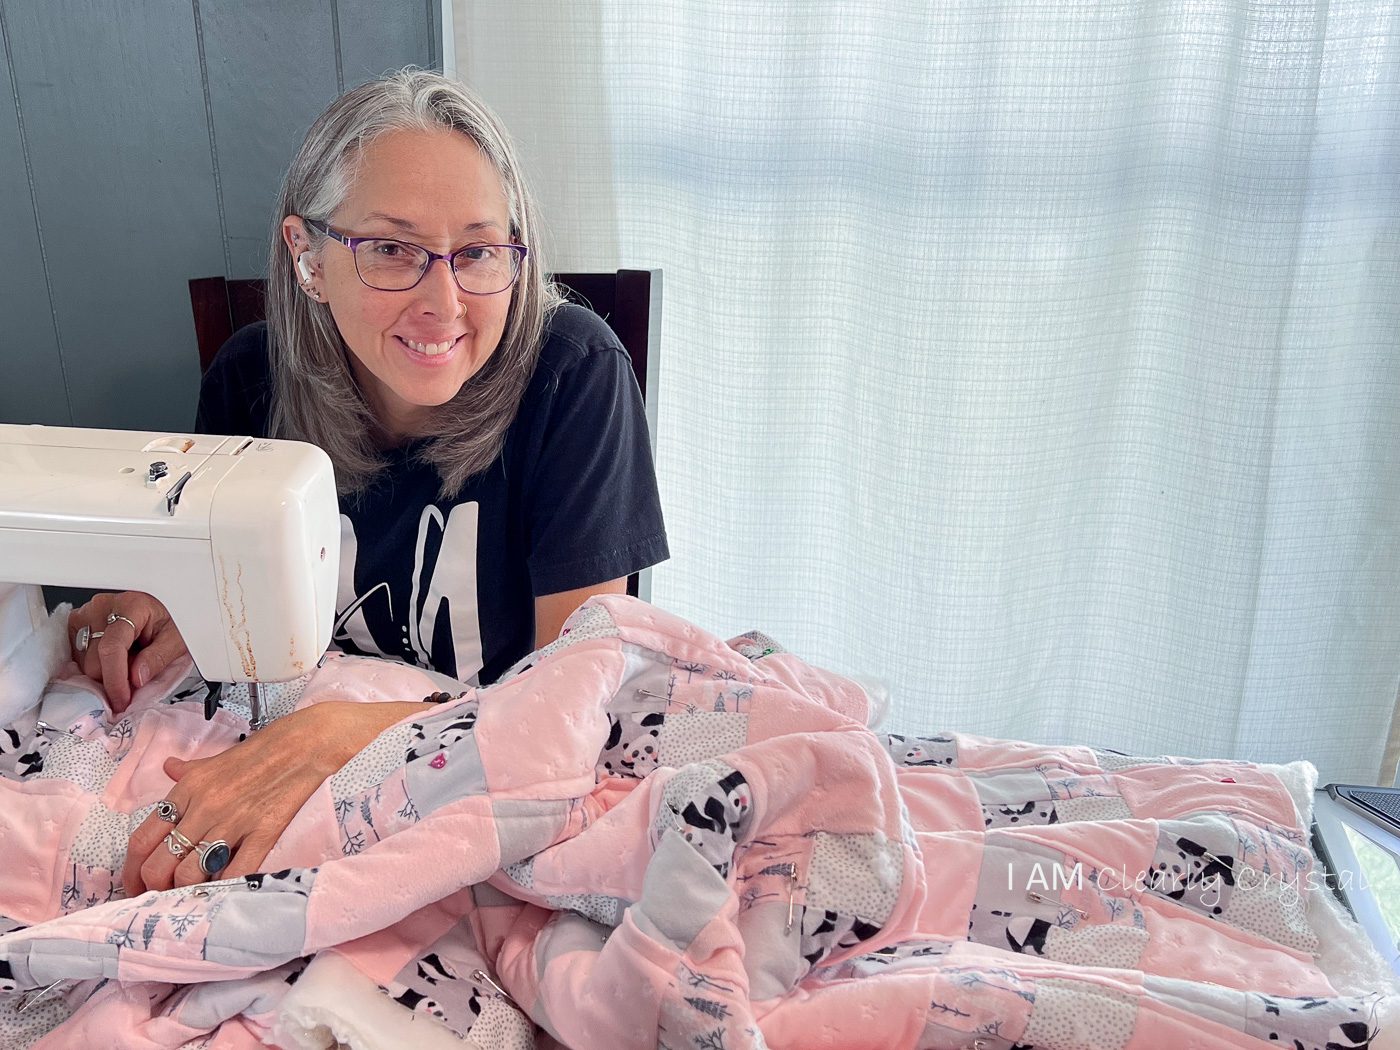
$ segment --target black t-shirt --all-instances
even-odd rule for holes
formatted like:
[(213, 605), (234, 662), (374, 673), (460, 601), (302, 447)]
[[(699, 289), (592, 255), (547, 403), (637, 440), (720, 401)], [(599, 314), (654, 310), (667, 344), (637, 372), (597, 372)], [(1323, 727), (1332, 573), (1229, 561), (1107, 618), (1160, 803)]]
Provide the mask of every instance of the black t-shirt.
[[(469, 480), (454, 501), (439, 498), (440, 479), (433, 466), (414, 459), (423, 442), (411, 442), (389, 452), (389, 469), (359, 496), (341, 501), (342, 546), (334, 645), (347, 652), (382, 655), (467, 680), (491, 682), (534, 647), (534, 598), (619, 578), (669, 557), (644, 410), (629, 358), (610, 329), (592, 312), (567, 304), (549, 316), (537, 365), (499, 456), (487, 470)], [(222, 347), (202, 382), (196, 424), (198, 432), (268, 437), (272, 397), (265, 323), (242, 328)]]

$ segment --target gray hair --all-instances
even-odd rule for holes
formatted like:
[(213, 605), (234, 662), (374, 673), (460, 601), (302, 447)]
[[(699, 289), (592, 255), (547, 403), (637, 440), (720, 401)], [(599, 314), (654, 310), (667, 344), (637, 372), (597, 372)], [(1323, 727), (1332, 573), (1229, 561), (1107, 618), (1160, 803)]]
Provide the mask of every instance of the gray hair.
[[(333, 461), (341, 495), (362, 493), (387, 464), (376, 439), (383, 431), (353, 376), (347, 350), (328, 307), (299, 292), (295, 268), (281, 236), (281, 221), (291, 214), (326, 222), (349, 195), (361, 149), (375, 137), (392, 131), (452, 129), (472, 139), (500, 176), (508, 203), (511, 240), (531, 246), (514, 287), (500, 343), (487, 361), (446, 404), (429, 411), (425, 437), (430, 439), (421, 456), (439, 471), (442, 497), (453, 498), (469, 478), (487, 469), (499, 454), (537, 361), (546, 317), (561, 301), (546, 276), (539, 248), (540, 223), (509, 137), (496, 115), (470, 90), (438, 73), (411, 67), (358, 86), (335, 100), (313, 124), (291, 163), (278, 202), (268, 266), (266, 299), (273, 391), (272, 431), (275, 436), (307, 441), (322, 447)], [(313, 251), (325, 244), (325, 237), (308, 227)]]

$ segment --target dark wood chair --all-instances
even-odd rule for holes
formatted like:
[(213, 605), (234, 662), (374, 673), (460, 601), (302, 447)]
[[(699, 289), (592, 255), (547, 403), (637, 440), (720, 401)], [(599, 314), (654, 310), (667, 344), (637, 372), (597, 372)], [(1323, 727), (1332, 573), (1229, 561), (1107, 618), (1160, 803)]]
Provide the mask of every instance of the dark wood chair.
[[(646, 408), (653, 452), (655, 456), (658, 361), (657, 349), (660, 327), (661, 270), (619, 270), (612, 273), (555, 273), (551, 279), (567, 298), (595, 311), (612, 329), (628, 353)], [(189, 288), (202, 374), (207, 370), (219, 348), (239, 328), (265, 318), (263, 279), (230, 279), (218, 276), (189, 280)], [(628, 593), (637, 596), (642, 588), (638, 573), (628, 578)]]

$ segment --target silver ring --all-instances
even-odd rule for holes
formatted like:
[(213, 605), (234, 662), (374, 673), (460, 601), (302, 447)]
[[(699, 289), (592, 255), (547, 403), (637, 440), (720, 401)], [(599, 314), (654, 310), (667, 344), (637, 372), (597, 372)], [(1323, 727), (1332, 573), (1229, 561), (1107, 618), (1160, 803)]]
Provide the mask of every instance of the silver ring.
[(207, 876), (214, 877), (227, 867), (231, 859), (231, 849), (228, 843), (224, 840), (202, 841), (198, 844), (197, 851), (200, 861), (201, 871)]
[(86, 652), (91, 642), (102, 637), (105, 631), (93, 631), (90, 626), (84, 625), (78, 629), (75, 635), (74, 648), (79, 653)]
[(132, 627), (133, 631), (139, 633), (137, 626), (131, 618), (112, 612), (107, 616), (106, 623), (109, 627), (119, 621), (125, 622)]
[(163, 821), (173, 824), (178, 824), (180, 817), (178, 809), (174, 803), (167, 799), (162, 799), (156, 803), (154, 813)]
[(172, 828), (165, 838), (166, 845), (170, 853), (177, 857), (182, 857), (186, 853), (195, 848), (195, 844), (176, 829)]

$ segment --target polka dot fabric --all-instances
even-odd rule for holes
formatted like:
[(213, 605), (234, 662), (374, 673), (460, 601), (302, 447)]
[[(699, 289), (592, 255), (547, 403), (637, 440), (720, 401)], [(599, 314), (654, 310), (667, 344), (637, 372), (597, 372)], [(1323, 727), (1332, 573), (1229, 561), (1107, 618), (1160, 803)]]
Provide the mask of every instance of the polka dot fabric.
[(748, 720), (747, 715), (725, 712), (700, 712), (668, 715), (660, 734), (659, 764), (675, 767), (719, 757), (742, 747), (747, 740)]
[(1130, 808), (1122, 798), (1113, 796), (1088, 797), (1060, 800), (1055, 803), (1055, 810), (1059, 823), (1083, 821), (1106, 821), (1132, 818), (1133, 814)]
[(855, 916), (880, 925), (890, 917), (902, 884), (903, 853), (900, 844), (869, 835), (846, 835), (818, 833), (815, 837), (807, 880), (806, 906)]
[(34, 775), (34, 779), (58, 780), (71, 782), (91, 795), (100, 793), (116, 771), (116, 763), (100, 740), (87, 740), (65, 733), (53, 733), (51, 737), (42, 770)]
[(729, 645), (747, 659), (756, 661), (768, 656), (788, 652), (785, 648), (769, 636), (759, 631), (751, 631), (730, 640)]
[(480, 1050), (535, 1050), (536, 1045), (533, 1026), (517, 1010), (494, 998), (485, 998), (480, 1001), (481, 1014), (469, 1031), (470, 1042), (465, 1047), (474, 1046)]
[(1308, 924), (1305, 903), (1305, 886), (1249, 870), (1238, 882), (1220, 916), (1221, 921), (1308, 953), (1315, 953), (1319, 947), (1318, 939)]
[(392, 727), (382, 733), (331, 777), (330, 785), (333, 798), (338, 801), (358, 797), (386, 779), (394, 772), (402, 767), (413, 733), (412, 725), (405, 724)]
[(621, 913), (628, 903), (618, 898), (595, 894), (570, 894), (557, 896), (551, 895), (546, 898), (548, 905), (555, 910), (573, 912), (606, 927), (615, 927), (620, 920)]
[(0, 999), (0, 1048), (27, 1048), (50, 1032), (70, 1016), (70, 1012), (62, 999), (50, 998), (21, 1013), (19, 1008), (20, 998)]
[(70, 851), (70, 857), (75, 864), (118, 871), (124, 862), (128, 838), (138, 825), (129, 815), (113, 811), (97, 802), (89, 810), (75, 836)]
[(1026, 1030), (1019, 1041), (1044, 1050), (1124, 1050), (1132, 1036), (1137, 1012), (1134, 996), (1071, 981), (1044, 978), (1037, 982), (1034, 1004)]
[(1131, 969), (1136, 968), (1149, 939), (1147, 929), (1121, 924), (1071, 928), (1051, 927), (1047, 933), (1045, 943), (1045, 956), (1050, 959), (1078, 965)]

